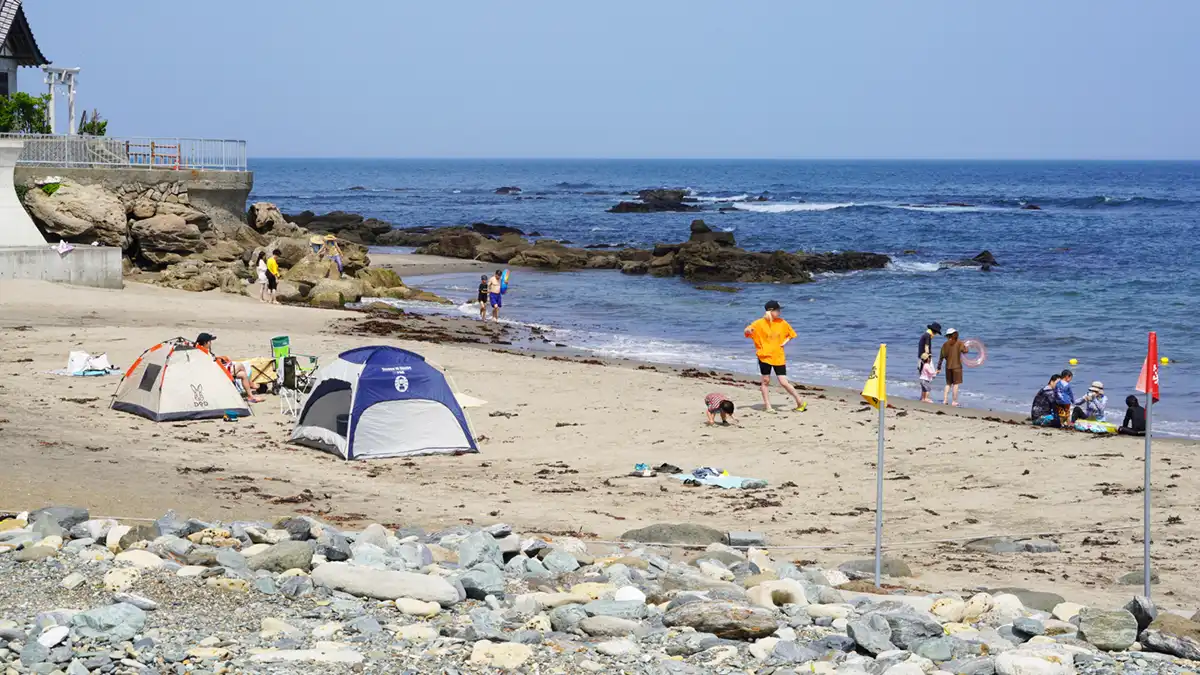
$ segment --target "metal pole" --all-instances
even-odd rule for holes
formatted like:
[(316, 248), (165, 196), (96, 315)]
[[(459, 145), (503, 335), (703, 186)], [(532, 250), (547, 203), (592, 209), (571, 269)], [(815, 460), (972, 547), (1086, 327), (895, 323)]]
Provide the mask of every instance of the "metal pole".
[(883, 487), (885, 432), (885, 418), (886, 400), (878, 401), (879, 415), (876, 495), (875, 544), (875, 559), (874, 572), (875, 586), (879, 588), (881, 580), (881, 557), (883, 510)]
[[(1144, 473), (1144, 512), (1143, 516), (1144, 526), (1144, 553), (1143, 557), (1144, 575), (1144, 597), (1151, 598), (1151, 574), (1152, 574), (1150, 553), (1151, 549), (1150, 515), (1151, 507), (1151, 489), (1152, 415), (1153, 395), (1148, 391), (1146, 398), (1146, 417), (1145, 440)], [(1150, 383), (1147, 383), (1147, 390), (1151, 389)]]

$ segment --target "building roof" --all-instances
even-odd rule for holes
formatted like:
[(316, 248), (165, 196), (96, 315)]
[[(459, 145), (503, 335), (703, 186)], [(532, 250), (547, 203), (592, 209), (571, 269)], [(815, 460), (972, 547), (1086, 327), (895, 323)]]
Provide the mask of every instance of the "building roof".
[(20, 0), (0, 0), (0, 43), (3, 55), (14, 59), (21, 66), (39, 66), (51, 63), (40, 51), (26, 17)]

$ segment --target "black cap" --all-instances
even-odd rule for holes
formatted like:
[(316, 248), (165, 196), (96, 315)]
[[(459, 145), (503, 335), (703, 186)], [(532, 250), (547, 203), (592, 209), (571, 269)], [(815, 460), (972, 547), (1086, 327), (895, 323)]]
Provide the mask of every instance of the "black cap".
[(933, 322), (926, 327), (936, 335), (941, 335), (942, 331), (942, 328), (939, 322)]
[(767, 311), (780, 310), (781, 308), (780, 304), (776, 300), (771, 300), (765, 303), (764, 308)]
[(201, 345), (206, 344), (216, 339), (216, 336), (205, 332), (201, 332), (197, 337), (194, 344)]

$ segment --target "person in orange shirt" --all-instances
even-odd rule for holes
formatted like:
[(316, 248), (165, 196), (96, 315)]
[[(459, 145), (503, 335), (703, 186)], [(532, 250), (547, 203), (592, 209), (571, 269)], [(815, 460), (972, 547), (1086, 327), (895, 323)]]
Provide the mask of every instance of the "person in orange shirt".
[(761, 377), (760, 385), (764, 404), (764, 412), (775, 413), (769, 401), (770, 374), (773, 370), (779, 383), (795, 401), (795, 411), (803, 411), (807, 408), (786, 376), (786, 362), (784, 346), (798, 336), (787, 321), (780, 317), (781, 307), (778, 302), (772, 300), (765, 303), (765, 315), (745, 328), (744, 335), (754, 341)]

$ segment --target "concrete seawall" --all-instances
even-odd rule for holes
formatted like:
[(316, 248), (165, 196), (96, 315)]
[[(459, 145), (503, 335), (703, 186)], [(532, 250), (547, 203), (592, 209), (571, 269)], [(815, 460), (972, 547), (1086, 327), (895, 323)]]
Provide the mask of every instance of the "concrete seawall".
[(119, 289), (123, 287), (121, 250), (115, 247), (79, 246), (61, 256), (53, 247), (46, 245), (35, 247), (0, 247), (0, 280), (21, 279), (30, 279), (59, 282), (77, 285)]
[(219, 225), (235, 222), (242, 223), (245, 219), (246, 200), (253, 186), (253, 172), (224, 171), (117, 168), (66, 168), (17, 166), (14, 173), (14, 183), (32, 185), (34, 181), (50, 176), (57, 176), (82, 185), (97, 185), (116, 192), (122, 187), (136, 184), (147, 185), (179, 183), (181, 188), (185, 189), (191, 204), (206, 213)]

